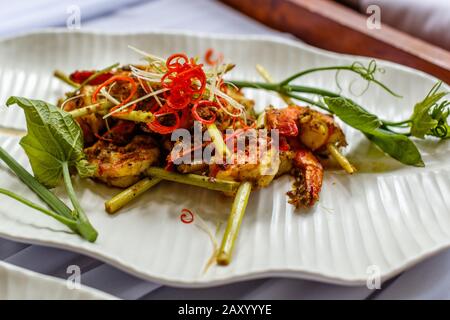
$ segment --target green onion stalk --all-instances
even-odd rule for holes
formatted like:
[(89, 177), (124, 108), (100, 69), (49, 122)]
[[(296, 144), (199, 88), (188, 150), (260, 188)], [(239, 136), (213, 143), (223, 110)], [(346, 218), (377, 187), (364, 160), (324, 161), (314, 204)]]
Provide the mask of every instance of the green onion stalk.
[(46, 203), (51, 210), (42, 207), (9, 190), (0, 189), (0, 193), (10, 197), (55, 219), (65, 225), (74, 232), (91, 242), (95, 242), (98, 235), (97, 231), (93, 228), (78, 201), (75, 195), (70, 178), (70, 175), (67, 163), (63, 164), (63, 175), (67, 190), (75, 210), (72, 210), (54, 194), (43, 185), (15, 160), (4, 149), (0, 147), (0, 158), (16, 175), (24, 183), (42, 200)]

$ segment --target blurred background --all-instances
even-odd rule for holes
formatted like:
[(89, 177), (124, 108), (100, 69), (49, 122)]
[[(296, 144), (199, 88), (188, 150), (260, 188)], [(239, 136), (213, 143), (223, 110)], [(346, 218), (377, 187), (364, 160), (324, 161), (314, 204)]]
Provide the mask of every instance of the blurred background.
[[(266, 28), (253, 21), (238, 18), (240, 14), (219, 1), (213, 0), (35, 0), (31, 1), (23, 0), (14, 1), (0, 0), (1, 9), (0, 16), (0, 36), (8, 36), (22, 32), (47, 27), (64, 27), (68, 24), (74, 26), (78, 13), (80, 18), (78, 27), (85, 28), (97, 28), (118, 31), (140, 31), (151, 28), (178, 29), (185, 29), (227, 33), (259, 33)], [(367, 8), (372, 5), (380, 6), (382, 22), (441, 47), (450, 50), (450, 0), (338, 0), (343, 4), (356, 11), (366, 13)], [(216, 20), (222, 19), (211, 19), (215, 16), (223, 18), (228, 22), (226, 26)], [(258, 1), (250, 0), (243, 0), (240, 2), (253, 2), (257, 8)], [(316, 0), (304, 0), (300, 2), (312, 2)]]

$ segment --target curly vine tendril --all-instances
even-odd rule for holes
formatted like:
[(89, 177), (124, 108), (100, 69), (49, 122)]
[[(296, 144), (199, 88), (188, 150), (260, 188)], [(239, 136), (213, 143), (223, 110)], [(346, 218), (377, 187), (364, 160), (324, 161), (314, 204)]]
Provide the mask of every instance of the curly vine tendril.
[[(351, 81), (349, 88), (350, 93), (355, 96), (361, 96), (366, 93), (370, 86), (370, 83), (373, 82), (380, 86), (391, 94), (397, 97), (402, 97), (395, 93), (379, 81), (375, 79), (375, 74), (380, 73), (384, 74), (386, 70), (382, 68), (378, 68), (375, 60), (371, 60), (366, 68), (362, 63), (358, 62), (354, 62), (347, 70), (351, 71), (358, 74), (362, 78), (367, 81), (365, 86), (361, 93), (355, 93), (353, 88), (358, 79)], [(335, 77), (337, 86), (340, 94), (342, 91), (342, 87), (339, 81), (339, 75), (342, 69), (337, 69)]]

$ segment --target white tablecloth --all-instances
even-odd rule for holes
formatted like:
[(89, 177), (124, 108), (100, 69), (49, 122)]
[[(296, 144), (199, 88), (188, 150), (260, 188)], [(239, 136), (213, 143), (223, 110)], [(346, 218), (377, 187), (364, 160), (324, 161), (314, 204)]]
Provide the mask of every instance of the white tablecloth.
[[(266, 279), (243, 282), (209, 289), (182, 289), (163, 286), (136, 278), (100, 261), (67, 251), (34, 245), (23, 244), (0, 238), (0, 259), (13, 264), (42, 273), (63, 278), (67, 277), (66, 270), (68, 265), (77, 265), (81, 267), (83, 284), (99, 289), (124, 299), (370, 299), (429, 298), (450, 299), (450, 251), (444, 252), (420, 264), (382, 285), (382, 290), (370, 290), (365, 287), (346, 287), (301, 280), (283, 279)], [(226, 33), (244, 33), (248, 34), (277, 33), (264, 26), (213, 0), (151, 0), (147, 1), (131, 0), (114, 1), (108, 0), (93, 1), (87, 0), (52, 0), (18, 1), (14, 2), (0, 0), (0, 35), (9, 35), (41, 27), (56, 26), (65, 26), (68, 15), (67, 7), (74, 4), (79, 5), (81, 12), (81, 27), (85, 29), (120, 30), (179, 29)]]

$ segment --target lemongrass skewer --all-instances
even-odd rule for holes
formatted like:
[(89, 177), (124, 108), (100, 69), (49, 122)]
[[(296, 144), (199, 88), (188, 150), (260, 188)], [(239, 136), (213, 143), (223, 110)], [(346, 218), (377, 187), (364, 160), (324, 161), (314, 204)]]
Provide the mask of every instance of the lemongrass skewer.
[(109, 200), (105, 202), (105, 209), (108, 214), (113, 214), (145, 192), (157, 184), (163, 179), (154, 177), (152, 178), (145, 178), (124, 190)]
[(59, 70), (55, 70), (54, 72), (54, 76), (62, 81), (76, 89), (78, 89), (80, 88), (79, 84), (78, 84), (73, 81), (63, 72)]
[(168, 171), (162, 168), (156, 167), (150, 167), (146, 172), (149, 176), (154, 177), (160, 178), (166, 180), (184, 184), (192, 185), (216, 191), (219, 191), (229, 193), (235, 193), (241, 183), (238, 182), (220, 179), (215, 179), (205, 176), (194, 174), (182, 174)]
[(349, 161), (345, 156), (341, 154), (336, 146), (331, 143), (327, 145), (327, 150), (329, 151), (332, 156), (347, 173), (352, 174), (357, 171), (356, 170), (356, 169)]
[[(257, 72), (258, 72), (263, 79), (268, 83), (274, 83), (274, 81), (273, 79), (266, 69), (261, 65), (257, 64), (256, 67)], [(292, 99), (282, 94), (279, 94), (280, 97), (286, 104), (291, 105), (295, 104)]]
[(251, 182), (243, 182), (239, 187), (234, 200), (229, 217), (226, 229), (224, 233), (221, 245), (216, 259), (219, 265), (228, 265), (231, 261), (231, 259), (234, 247), (245, 212), (249, 197), (251, 192), (252, 186)]

